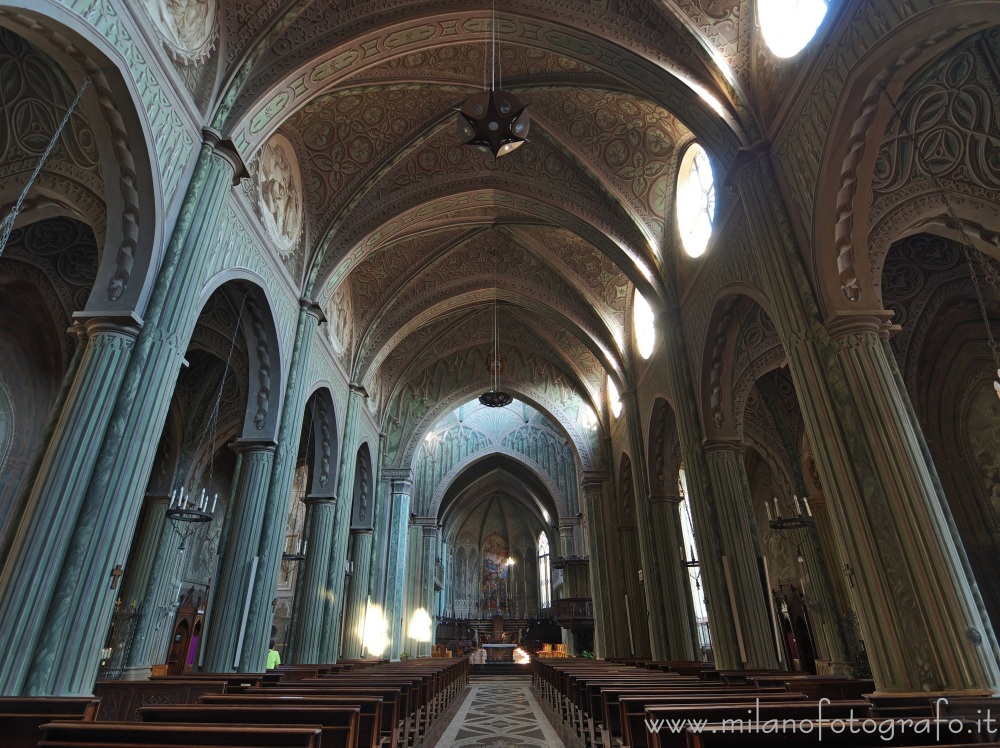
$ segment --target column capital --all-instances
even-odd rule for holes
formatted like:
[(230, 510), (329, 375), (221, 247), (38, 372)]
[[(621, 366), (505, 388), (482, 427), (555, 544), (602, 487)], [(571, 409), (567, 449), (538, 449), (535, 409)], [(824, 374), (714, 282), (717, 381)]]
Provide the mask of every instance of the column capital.
[(771, 144), (766, 141), (759, 141), (745, 148), (741, 148), (737, 154), (722, 182), (723, 187), (730, 189), (737, 189), (737, 183), (747, 170), (756, 166), (763, 160), (769, 159), (771, 151)]
[(169, 503), (170, 498), (170, 494), (165, 491), (150, 491), (145, 494), (146, 503), (151, 504), (163, 503), (164, 504)]
[(89, 312), (86, 311), (76, 312), (72, 315), (73, 326), (67, 331), (80, 337), (92, 337), (103, 334), (115, 334), (134, 339), (138, 337), (143, 325), (143, 319), (131, 311), (121, 310), (113, 311)]
[(724, 437), (718, 437), (708, 438), (703, 441), (703, 449), (706, 454), (717, 452), (727, 452), (738, 453), (742, 451), (743, 445), (742, 441), (737, 437)]
[(411, 468), (401, 468), (383, 467), (381, 470), (381, 479), (389, 481), (403, 481), (412, 483), (413, 477)]
[(588, 486), (593, 487), (598, 487), (602, 484), (611, 480), (611, 475), (610, 471), (604, 470), (585, 470), (582, 474), (582, 480), (585, 492)]
[(675, 494), (674, 495), (668, 494), (656, 493), (649, 496), (649, 502), (651, 505), (664, 504), (671, 504), (678, 505), (682, 500), (680, 496)]
[(302, 296), (299, 300), (300, 309), (316, 319), (317, 324), (321, 324), (327, 322), (327, 319), (321, 306), (313, 300)]
[(425, 528), (432, 528), (435, 532), (438, 528), (438, 519), (434, 516), (411, 516), (411, 521), (414, 526), (419, 526)]
[(359, 395), (366, 399), (369, 399), (369, 394), (364, 386), (358, 383), (352, 382), (349, 385), (349, 389), (352, 394)]
[(894, 312), (889, 310), (839, 310), (824, 321), (824, 325), (833, 339), (842, 340), (853, 335), (876, 335), (882, 339), (887, 339), (893, 334), (901, 329), (899, 325), (892, 324), (890, 320), (894, 316)]
[(244, 439), (240, 438), (228, 445), (228, 447), (238, 454), (260, 453), (275, 452), (277, 444), (273, 439)]
[(250, 176), (243, 158), (233, 142), (228, 139), (223, 139), (221, 133), (211, 127), (203, 127), (202, 132), (204, 142), (212, 148), (214, 152), (228, 162), (233, 171), (233, 186), (237, 185), (242, 180)]
[(350, 530), (350, 534), (353, 536), (362, 535), (373, 535), (374, 533), (373, 528), (353, 528), (353, 526)]
[(338, 500), (335, 495), (307, 495), (301, 501), (308, 507), (314, 506), (329, 505), (335, 506)]

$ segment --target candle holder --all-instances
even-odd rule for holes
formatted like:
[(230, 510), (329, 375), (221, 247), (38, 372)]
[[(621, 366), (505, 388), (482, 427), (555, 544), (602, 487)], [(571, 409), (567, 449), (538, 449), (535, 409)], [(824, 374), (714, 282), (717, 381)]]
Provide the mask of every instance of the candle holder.
[(772, 514), (771, 503), (765, 502), (768, 519), (768, 524), (770, 528), (777, 531), (798, 530), (814, 525), (815, 521), (808, 503), (808, 499), (804, 497), (800, 500), (797, 496), (793, 495), (792, 502), (793, 513), (789, 512), (784, 513), (777, 497), (773, 497), (774, 514)]
[(209, 500), (204, 489), (198, 503), (190, 502), (190, 494), (185, 494), (183, 487), (174, 491), (171, 497), (171, 502), (165, 514), (166, 518), (171, 521), (171, 527), (181, 540), (179, 550), (183, 551), (187, 540), (196, 530), (199, 525), (213, 520), (218, 497), (216, 493), (212, 502), (211, 508), (209, 512)]

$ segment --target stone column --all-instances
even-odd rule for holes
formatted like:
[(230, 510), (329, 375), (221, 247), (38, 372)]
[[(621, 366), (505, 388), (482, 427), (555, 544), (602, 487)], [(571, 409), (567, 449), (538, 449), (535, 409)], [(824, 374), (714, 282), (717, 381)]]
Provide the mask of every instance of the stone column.
[(704, 445), (715, 494), (718, 498), (717, 506), (722, 548), (723, 569), (731, 596), (731, 605), (736, 618), (738, 641), (744, 666), (753, 669), (776, 669), (778, 665), (775, 637), (771, 622), (770, 608), (762, 581), (759, 545), (752, 513), (750, 492), (739, 442), (734, 440), (714, 439)]
[(135, 602), (139, 611), (139, 618), (123, 677), (127, 680), (143, 680), (149, 677), (152, 665), (158, 662), (161, 656), (165, 656), (167, 631), (171, 622), (166, 620), (166, 612), (170, 603), (167, 599), (168, 590), (172, 590), (180, 540), (165, 518), (169, 496), (159, 495), (148, 498), (147, 510), (136, 542), (137, 556), (127, 574), (123, 603), (130, 605)]
[[(60, 642), (49, 639), (46, 627), (50, 606), (57, 611), (68, 602), (57, 597), (65, 562), (80, 573), (94, 574), (90, 579), (78, 581), (107, 593), (109, 618), (120, 590), (112, 588), (114, 563), (83, 569), (78, 558), (68, 557), (68, 547), (78, 526), (96, 527), (98, 518), (90, 515), (83, 491), (99, 454), (101, 441), (91, 435), (104, 433), (139, 331), (139, 320), (130, 316), (122, 318), (93, 318), (75, 326), (76, 333), (85, 335), (81, 361), (28, 496), (18, 533), (14, 537), (0, 579), (0, 622), (6, 632), (7, 654), (0, 666), (0, 693), (11, 695), (45, 695), (62, 693), (62, 686), (48, 681)], [(74, 681), (72, 694), (91, 690), (106, 629), (92, 647), (93, 667), (76, 662), (62, 664), (75, 671), (82, 667), (92, 675), (88, 684)], [(123, 563), (128, 549), (126, 545), (120, 558)]]
[(704, 437), (697, 405), (698, 401), (687, 366), (688, 357), (676, 294), (672, 282), (665, 285), (670, 296), (666, 310), (657, 317), (657, 326), (664, 338), (664, 348), (672, 354), (665, 357), (665, 373), (674, 411), (687, 481), (688, 493), (699, 557), (701, 574), (712, 639), (714, 660), (717, 667), (727, 669), (740, 668), (741, 662), (734, 615), (732, 610), (722, 562), (722, 541), (719, 525), (718, 510), (702, 442)]
[(405, 631), (403, 624), (408, 535), (412, 486), (412, 471), (408, 469), (394, 469), (384, 468), (382, 472), (383, 478), (390, 481), (391, 494), (390, 501), (390, 518), (388, 532), (385, 614), (390, 636), (389, 659), (398, 660)]
[(611, 607), (612, 603), (612, 584), (609, 566), (607, 529), (609, 525), (604, 512), (607, 502), (604, 486), (610, 478), (609, 473), (598, 471), (584, 471), (583, 476), (583, 490), (584, 506), (587, 517), (588, 542), (590, 550), (589, 569), (595, 623), (594, 638), (594, 655), (599, 659), (620, 654), (615, 644), (615, 632)]
[(353, 571), (351, 578), (344, 618), (345, 631), (344, 635), (343, 656), (348, 659), (357, 659), (363, 655), (364, 645), (364, 627), (369, 598), (370, 565), (374, 534), (373, 529), (352, 529), (352, 550), (351, 559)]
[(764, 147), (747, 152), (733, 170), (746, 211), (750, 236), (773, 309), (774, 320), (788, 355), (790, 373), (795, 383), (807, 433), (829, 501), (830, 517), (840, 558), (852, 574), (854, 598), (878, 690), (888, 692), (928, 691), (996, 691), (1000, 686), (996, 639), (968, 573), (946, 499), (938, 490), (904, 389), (900, 387), (882, 341), (887, 316), (881, 312), (842, 314), (824, 326), (770, 165), (768, 151)]
[(324, 316), (320, 307), (307, 299), (300, 299), (300, 308), (279, 426), (278, 443), (266, 500), (258, 547), (259, 567), (254, 583), (244, 647), (248, 671), (259, 672), (264, 669), (273, 618), (273, 601), (276, 592), (291, 497), (291, 491), (301, 435), (309, 382), (307, 378), (317, 326)]
[(326, 663), (336, 663), (339, 648), (341, 612), (343, 613), (346, 563), (347, 559), (358, 445), (358, 426), (362, 409), (366, 407), (367, 393), (361, 385), (351, 384), (347, 405), (337, 488), (337, 495), (342, 498), (336, 509), (333, 540), (328, 565), (327, 589), (328, 597), (323, 623), (322, 653)]
[[(666, 628), (667, 612), (667, 601), (664, 596), (667, 581), (662, 577), (670, 562), (660, 557), (662, 539), (654, 537), (651, 519), (648, 473), (646, 466), (646, 451), (636, 390), (632, 389), (622, 393), (621, 399), (628, 428), (629, 440), (632, 452), (631, 461), (636, 494), (636, 511), (639, 548), (644, 580), (644, 592), (649, 616), (646, 623), (649, 634), (650, 654), (653, 660), (665, 660), (668, 647)], [(639, 622), (634, 609), (632, 615), (633, 627)]]
[(290, 662), (296, 664), (323, 664), (322, 643), (323, 620), (327, 599), (328, 566), (334, 534), (337, 499), (332, 496), (309, 496), (304, 499), (306, 506), (304, 553), (306, 557), (296, 587), (295, 619), (292, 624), (292, 639), (290, 643)]
[[(9, 656), (0, 668), (0, 692), (8, 694), (69, 695), (90, 694), (99, 664), (99, 654), (109, 626), (117, 590), (110, 588), (109, 575), (127, 556), (176, 379), (199, 309), (198, 298), (218, 245), (218, 221), (235, 176), (244, 172), (237, 152), (208, 130), (142, 321), (131, 315), (111, 325), (120, 331), (97, 334), (84, 357), (32, 491), (28, 509), (0, 579), (0, 624), (6, 632)], [(79, 435), (104, 435), (101, 439), (81, 439)], [(27, 572), (34, 584), (21, 584)]]
[(436, 516), (427, 518), (419, 518), (421, 533), (420, 573), (418, 587), (420, 598), (420, 606), (430, 619), (430, 635), (423, 641), (418, 642), (416, 655), (420, 657), (429, 657), (436, 633), (436, 613), (434, 583), (438, 532)]
[(666, 658), (672, 660), (692, 660), (700, 658), (696, 624), (687, 567), (681, 562), (685, 558), (678, 506), (681, 498), (677, 495), (652, 495), (650, 499), (652, 534), (657, 541), (658, 557), (660, 564), (660, 577), (663, 584), (663, 592), (667, 605), (665, 626), (667, 637)]
[(223, 562), (212, 607), (205, 646), (204, 668), (208, 672), (253, 672), (257, 667), (252, 645), (246, 640), (245, 621), (254, 578), (260, 573), (259, 542), (276, 446), (273, 441), (242, 440), (230, 446), (240, 453), (239, 476), (230, 501), (233, 508), (231, 519), (232, 525), (224, 548), (220, 548)]

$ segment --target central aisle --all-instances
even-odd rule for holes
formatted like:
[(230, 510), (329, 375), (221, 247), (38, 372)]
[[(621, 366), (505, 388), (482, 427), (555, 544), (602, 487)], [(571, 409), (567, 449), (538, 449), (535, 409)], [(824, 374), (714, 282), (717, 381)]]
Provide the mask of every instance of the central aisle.
[(531, 689), (530, 676), (513, 676), (509, 678), (492, 678), (472, 679), (468, 694), (461, 701), (457, 712), (444, 728), (440, 736), (429, 735), (422, 748), (437, 746), (453, 748), (574, 748), (580, 744), (573, 738), (562, 740)]

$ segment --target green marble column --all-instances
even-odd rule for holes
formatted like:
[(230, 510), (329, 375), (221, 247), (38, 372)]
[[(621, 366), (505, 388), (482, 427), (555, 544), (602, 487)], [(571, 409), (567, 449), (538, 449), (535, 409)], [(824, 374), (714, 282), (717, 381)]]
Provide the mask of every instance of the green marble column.
[(687, 365), (688, 355), (675, 290), (672, 283), (667, 283), (666, 288), (671, 297), (666, 310), (657, 316), (657, 328), (664, 336), (665, 373), (679, 437), (700, 564), (701, 575), (710, 627), (714, 660), (717, 667), (728, 669), (740, 668), (742, 663), (736, 632), (736, 626), (722, 561), (722, 546), (716, 497), (714, 493), (702, 442), (704, 437), (697, 406), (698, 402)]
[(589, 570), (595, 623), (594, 638), (594, 653), (596, 658), (600, 659), (621, 654), (615, 644), (615, 634), (612, 611), (612, 584), (609, 566), (607, 529), (609, 525), (604, 512), (607, 503), (605, 485), (611, 477), (606, 472), (584, 471), (583, 476), (583, 488), (584, 510), (586, 514), (589, 551)]
[(885, 350), (886, 313), (879, 310), (843, 313), (823, 323), (766, 151), (764, 146), (746, 152), (732, 171), (747, 213), (749, 233), (773, 309), (773, 318), (783, 342), (821, 480), (828, 497), (831, 523), (840, 557), (854, 581), (852, 593), (878, 689), (884, 692), (937, 691), (996, 691), (1000, 686), (996, 639), (966, 568), (946, 499), (938, 489), (904, 389), (900, 386)]
[(318, 323), (324, 318), (321, 308), (307, 299), (300, 299), (300, 308), (284, 396), (278, 434), (278, 443), (267, 494), (257, 553), (259, 559), (248, 618), (244, 649), (247, 672), (259, 672), (264, 669), (273, 618), (273, 601), (277, 588), (287, 520), (307, 398), (307, 375)]
[(682, 542), (682, 533), (678, 508), (680, 496), (653, 495), (649, 498), (652, 534), (657, 541), (658, 558), (661, 564), (660, 575), (666, 607), (665, 627), (667, 636), (666, 658), (672, 660), (692, 660), (700, 658), (695, 617), (687, 568), (682, 564), (685, 557)]
[(777, 669), (778, 663), (775, 636), (771, 622), (769, 603), (760, 572), (760, 551), (752, 512), (750, 492), (739, 441), (725, 439), (713, 439), (705, 443), (705, 452), (716, 498), (722, 547), (723, 567), (736, 619), (741, 658), (745, 667), (753, 669)]
[(337, 494), (342, 500), (338, 502), (328, 566), (327, 588), (328, 594), (323, 620), (322, 653), (326, 663), (336, 663), (340, 641), (340, 626), (344, 603), (345, 577), (358, 446), (358, 425), (362, 410), (366, 407), (367, 393), (361, 385), (351, 384), (343, 435), (340, 467), (338, 473)]
[(350, 659), (357, 659), (363, 655), (365, 614), (368, 607), (372, 548), (374, 533), (372, 529), (352, 529), (351, 558), (353, 571), (350, 582), (344, 619), (345, 630), (343, 640), (343, 657)]
[(253, 581), (261, 571), (259, 552), (260, 529), (265, 513), (267, 494), (273, 468), (276, 444), (272, 441), (245, 440), (230, 446), (239, 452), (239, 476), (230, 500), (232, 508), (231, 527), (224, 547), (219, 547), (223, 561), (212, 606), (205, 643), (204, 669), (208, 672), (258, 672), (254, 644), (248, 641), (243, 625), (253, 587)]
[(146, 494), (146, 506), (138, 533), (133, 544), (135, 551), (126, 568), (121, 592), (119, 596), (125, 605), (141, 605), (153, 569), (162, 530), (164, 526), (166, 512), (169, 502), (169, 494), (162, 492)]
[(291, 626), (292, 634), (290, 663), (298, 664), (323, 664), (322, 646), (323, 618), (328, 596), (328, 565), (334, 534), (337, 499), (332, 496), (323, 497), (309, 496), (304, 499), (306, 506), (305, 535), (305, 557), (296, 587), (296, 602), (295, 619)]
[(397, 661), (402, 650), (401, 646), (405, 630), (403, 625), (404, 605), (404, 595), (406, 579), (406, 562), (408, 554), (408, 532), (412, 486), (412, 472), (409, 468), (401, 469), (382, 468), (383, 480), (390, 480), (390, 518), (388, 532), (386, 587), (386, 594), (384, 614), (388, 625), (390, 639), (389, 658)]
[[(0, 668), (0, 692), (9, 694), (70, 695), (91, 693), (116, 594), (109, 581), (114, 567), (125, 563), (177, 376), (200, 309), (199, 298), (218, 244), (217, 223), (235, 176), (244, 172), (237, 153), (208, 130), (172, 235), (161, 262), (137, 341), (133, 342), (139, 319), (118, 320), (117, 326), (128, 331), (122, 338), (102, 374), (84, 359), (35, 485), (31, 505), (0, 579), (0, 622), (6, 626), (10, 656)], [(33, 585), (20, 584), (29, 569)]]
[[(89, 515), (83, 491), (100, 451), (100, 438), (80, 438), (80, 434), (103, 434), (138, 333), (138, 323), (131, 318), (117, 320), (96, 318), (87, 321), (83, 354), (76, 375), (30, 491), (27, 503), (0, 577), (0, 618), (7, 654), (0, 665), (0, 693), (8, 695), (41, 695), (88, 692), (93, 684), (104, 636), (86, 651), (94, 663), (62, 663), (74, 672), (81, 668), (91, 675), (89, 683), (76, 682), (68, 691), (66, 685), (47, 681), (59, 642), (51, 640), (46, 629), (50, 608), (58, 608), (65, 602), (54, 595), (63, 580), (63, 565), (97, 577), (78, 581), (106, 592), (109, 617), (119, 590), (112, 589), (114, 564), (83, 570), (77, 558), (69, 557), (69, 542), (78, 526), (95, 527), (98, 518)], [(125, 546), (120, 557), (123, 564), (129, 547)]]

